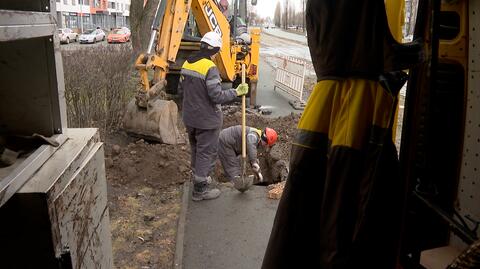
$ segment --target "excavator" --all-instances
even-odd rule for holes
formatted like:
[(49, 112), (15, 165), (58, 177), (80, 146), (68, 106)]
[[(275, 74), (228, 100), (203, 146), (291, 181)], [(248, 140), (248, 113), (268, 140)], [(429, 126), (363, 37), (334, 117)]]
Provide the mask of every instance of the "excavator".
[[(182, 140), (176, 125), (177, 120), (178, 108), (174, 101), (165, 100), (165, 94), (175, 94), (179, 79), (181, 66), (189, 54), (199, 49), (200, 45), (200, 37), (189, 35), (188, 32), (197, 32), (200, 36), (211, 30), (221, 34), (224, 46), (214, 60), (224, 82), (233, 82), (233, 87), (241, 82), (242, 65), (245, 65), (246, 79), (250, 89), (250, 105), (255, 105), (256, 86), (258, 79), (259, 47), (260, 29), (252, 29), (248, 35), (244, 29), (237, 27), (242, 19), (238, 12), (242, 9), (245, 17), (246, 4), (245, 0), (236, 0), (234, 11), (231, 21), (232, 26), (220, 9), (219, 3), (215, 0), (185, 0), (181, 1), (169, 0), (161, 0), (158, 4), (151, 30), (151, 35), (147, 51), (139, 56), (134, 64), (140, 74), (141, 82), (141, 88), (127, 106), (124, 121), (124, 128), (127, 133), (168, 144), (177, 144)], [(256, 0), (252, 0), (252, 5), (256, 5)], [(185, 31), (185, 28), (198, 31)], [(238, 30), (243, 30), (241, 34)]]

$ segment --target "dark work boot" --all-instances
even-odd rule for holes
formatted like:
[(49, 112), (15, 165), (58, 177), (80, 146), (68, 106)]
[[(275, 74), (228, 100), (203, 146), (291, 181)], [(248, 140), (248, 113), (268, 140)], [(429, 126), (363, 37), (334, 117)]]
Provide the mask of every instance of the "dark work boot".
[(219, 189), (210, 187), (208, 182), (206, 178), (194, 176), (194, 188), (192, 194), (192, 199), (193, 201), (197, 201), (215, 199), (219, 197), (221, 193)]

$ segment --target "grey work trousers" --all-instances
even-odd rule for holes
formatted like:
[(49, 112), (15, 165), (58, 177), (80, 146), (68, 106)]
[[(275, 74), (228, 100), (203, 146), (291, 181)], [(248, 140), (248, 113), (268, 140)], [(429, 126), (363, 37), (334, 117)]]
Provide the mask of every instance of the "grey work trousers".
[(231, 146), (222, 142), (221, 138), (219, 142), (219, 147), (218, 154), (219, 158), (225, 173), (228, 180), (232, 181), (236, 177), (241, 175), (241, 158)]
[(214, 169), (217, 156), (220, 129), (200, 129), (186, 126), (187, 131), (191, 149), (191, 167), (193, 171), (195, 176), (202, 178), (206, 178)]

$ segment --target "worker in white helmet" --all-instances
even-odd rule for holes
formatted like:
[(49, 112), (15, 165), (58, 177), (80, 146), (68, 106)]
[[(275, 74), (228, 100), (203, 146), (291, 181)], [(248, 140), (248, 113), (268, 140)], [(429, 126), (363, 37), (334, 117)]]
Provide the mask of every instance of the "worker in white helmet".
[(221, 108), (221, 104), (229, 102), (237, 97), (248, 93), (248, 88), (247, 84), (241, 84), (235, 89), (222, 90), (220, 74), (218, 69), (212, 60), (212, 57), (219, 52), (222, 46), (222, 38), (217, 32), (208, 32), (202, 37), (200, 51), (189, 57), (182, 66), (181, 75), (179, 86), (179, 92), (183, 97), (182, 113), (183, 121), (187, 129), (191, 150), (191, 166), (193, 173), (193, 178), (194, 186), (192, 195), (192, 199), (195, 201), (214, 199), (220, 196), (220, 190), (210, 186), (211, 180), (209, 176), (213, 169), (216, 160), (218, 147), (219, 135), (223, 122), (223, 116)]

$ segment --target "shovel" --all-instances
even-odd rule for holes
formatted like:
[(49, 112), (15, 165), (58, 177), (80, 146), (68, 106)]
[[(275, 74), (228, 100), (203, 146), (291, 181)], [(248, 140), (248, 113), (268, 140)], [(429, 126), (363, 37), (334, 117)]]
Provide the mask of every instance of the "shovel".
[[(253, 175), (246, 175), (246, 166), (247, 162), (246, 149), (246, 98), (244, 94), (242, 97), (242, 173), (239, 179), (237, 179), (234, 183), (235, 188), (241, 192), (245, 192), (251, 187), (253, 183), (254, 177)], [(242, 83), (245, 83), (245, 64), (242, 64)]]

